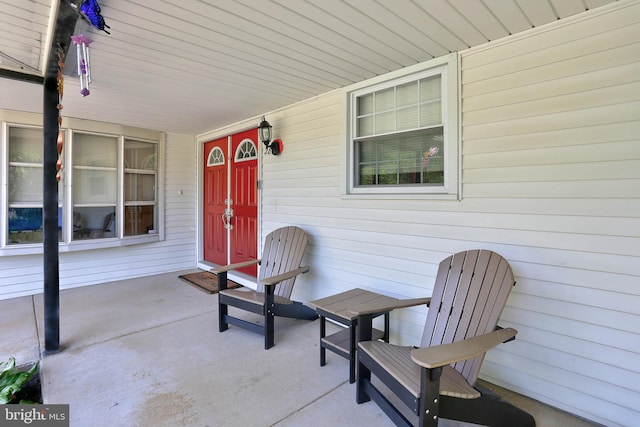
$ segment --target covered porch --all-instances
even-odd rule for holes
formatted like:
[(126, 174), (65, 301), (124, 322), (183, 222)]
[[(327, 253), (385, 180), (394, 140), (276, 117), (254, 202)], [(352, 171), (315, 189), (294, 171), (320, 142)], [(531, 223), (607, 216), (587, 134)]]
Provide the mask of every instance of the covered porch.
[[(277, 345), (265, 352), (259, 337), (237, 327), (223, 333), (217, 332), (216, 296), (208, 295), (180, 281), (176, 272), (61, 291), (61, 352), (42, 359), (40, 369), (44, 403), (70, 404), (71, 425), (188, 426), (344, 426), (348, 425), (391, 426), (391, 422), (374, 403), (355, 404), (355, 384), (349, 384), (348, 361), (330, 353), (325, 367), (319, 367), (318, 321), (312, 322), (278, 318)], [(15, 355), (18, 364), (39, 360), (43, 347), (43, 319), (42, 294), (0, 301), (0, 322), (3, 326), (0, 342), (0, 355)], [(539, 427), (552, 426), (578, 427), (597, 425), (504, 389), (498, 389), (502, 396), (533, 414)], [(444, 426), (460, 426), (457, 422), (443, 421)]]

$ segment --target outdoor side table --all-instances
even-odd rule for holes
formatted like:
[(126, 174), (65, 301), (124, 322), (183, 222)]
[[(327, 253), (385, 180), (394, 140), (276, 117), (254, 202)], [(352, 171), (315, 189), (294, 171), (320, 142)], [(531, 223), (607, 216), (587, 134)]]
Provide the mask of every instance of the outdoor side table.
[[(350, 366), (350, 383), (355, 383), (356, 351), (357, 343), (356, 339), (357, 323), (357, 315), (349, 311), (349, 309), (362, 304), (371, 303), (377, 304), (390, 303), (397, 301), (396, 299), (365, 290), (357, 288), (308, 303), (315, 308), (320, 318), (320, 365), (324, 366), (326, 362), (326, 353), (327, 349), (349, 360)], [(387, 343), (389, 339), (389, 310), (375, 314), (373, 318), (384, 314), (384, 331), (372, 329), (372, 340), (384, 339)], [(326, 337), (326, 322), (328, 318), (346, 327), (341, 330)]]

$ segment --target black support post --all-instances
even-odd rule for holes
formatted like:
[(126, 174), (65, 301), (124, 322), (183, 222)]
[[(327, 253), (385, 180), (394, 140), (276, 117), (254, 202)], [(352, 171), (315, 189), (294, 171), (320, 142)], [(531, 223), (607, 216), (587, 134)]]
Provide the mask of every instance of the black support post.
[(58, 157), (57, 149), (59, 102), (56, 76), (46, 77), (44, 82), (43, 109), (43, 218), (44, 241), (43, 245), (44, 305), (45, 355), (59, 351), (59, 261), (58, 238), (58, 183), (56, 179), (56, 164)]
[(59, 68), (59, 61), (65, 59), (71, 43), (71, 39), (79, 16), (77, 10), (80, 0), (59, 1), (55, 22), (55, 28), (50, 48), (49, 56), (44, 75), (43, 92), (43, 231), (44, 235), (43, 244), (43, 267), (44, 281), (43, 285), (44, 301), (44, 338), (45, 344), (44, 355), (55, 353), (60, 350), (60, 327), (59, 323), (60, 305), (59, 285), (58, 214), (58, 183), (56, 179), (56, 163), (58, 159), (57, 145), (59, 109), (58, 110), (59, 98), (57, 80)]

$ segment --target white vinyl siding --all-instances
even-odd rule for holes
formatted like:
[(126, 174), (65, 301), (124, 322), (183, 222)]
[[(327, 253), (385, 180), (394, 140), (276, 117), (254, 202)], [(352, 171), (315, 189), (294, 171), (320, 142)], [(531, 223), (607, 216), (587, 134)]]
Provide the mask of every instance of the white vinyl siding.
[[(491, 381), (522, 392), (544, 402), (608, 425), (629, 425), (640, 417), (636, 404), (640, 399), (639, 337), (640, 219), (640, 93), (640, 4), (600, 12), (564, 25), (550, 25), (510, 41), (463, 52), (461, 62), (463, 105), (463, 185), (465, 201), (486, 206), (488, 218), (499, 214), (501, 221), (485, 220), (485, 227), (494, 228), (501, 245), (510, 244), (505, 255), (511, 260), (518, 283), (501, 319), (521, 332), (515, 341), (488, 354), (481, 375)], [(492, 204), (502, 212), (489, 208)]]
[[(305, 262), (312, 270), (299, 278), (292, 297), (305, 301), (360, 287), (403, 298), (430, 295), (438, 263), (451, 253), (472, 248), (492, 249), (509, 259), (518, 280), (499, 323), (519, 329), (517, 339), (489, 352), (480, 376), (559, 408), (609, 426), (629, 426), (640, 418), (636, 402), (640, 401), (640, 330), (640, 140), (640, 44), (635, 35), (640, 33), (640, 3), (616, 5), (461, 53), (462, 200), (458, 201), (417, 199), (347, 198), (341, 196), (347, 153), (342, 143), (347, 131), (338, 125), (345, 110), (339, 90), (268, 115), (276, 133), (286, 144), (285, 154), (279, 158), (266, 157), (263, 164), (262, 219), (263, 234), (280, 226), (294, 224), (306, 229), (312, 239)], [(392, 312), (392, 341), (409, 345), (418, 344), (427, 311), (422, 307)]]

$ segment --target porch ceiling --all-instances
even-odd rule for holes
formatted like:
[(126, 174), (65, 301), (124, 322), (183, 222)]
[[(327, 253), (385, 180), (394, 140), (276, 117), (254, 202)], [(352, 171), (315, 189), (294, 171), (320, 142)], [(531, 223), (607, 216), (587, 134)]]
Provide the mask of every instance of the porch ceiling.
[[(185, 134), (195, 135), (282, 107), (349, 84), (433, 58), (498, 39), (598, 7), (617, 0), (325, 0), (156, 0), (98, 0), (111, 35), (85, 27), (91, 38), (92, 95), (82, 98), (76, 78), (66, 77), (63, 115)], [(61, 0), (0, 0), (0, 69), (41, 77), (48, 48), (53, 12)], [(41, 85), (0, 77), (0, 108), (39, 112), (43, 109)]]

